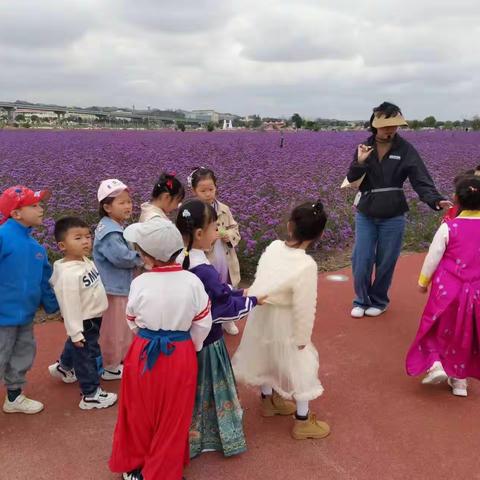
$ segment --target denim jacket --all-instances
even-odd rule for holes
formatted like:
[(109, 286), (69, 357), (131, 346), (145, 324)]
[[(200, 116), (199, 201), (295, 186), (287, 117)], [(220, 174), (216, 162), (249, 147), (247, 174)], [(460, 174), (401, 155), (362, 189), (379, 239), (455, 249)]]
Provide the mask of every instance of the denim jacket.
[(142, 265), (143, 263), (138, 253), (131, 249), (123, 236), (123, 227), (106, 215), (100, 221), (95, 231), (95, 237), (93, 251), (94, 261), (98, 269), (107, 294), (122, 296), (128, 295), (135, 268)]

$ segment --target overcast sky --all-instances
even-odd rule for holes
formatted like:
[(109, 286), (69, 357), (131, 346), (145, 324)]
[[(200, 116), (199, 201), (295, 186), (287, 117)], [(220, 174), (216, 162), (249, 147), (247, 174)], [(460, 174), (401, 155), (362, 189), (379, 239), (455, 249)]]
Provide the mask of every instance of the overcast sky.
[(55, 0), (0, 0), (0, 100), (26, 100), (79, 106), (102, 105), (193, 109), (208, 108), (240, 114), (287, 115), (297, 112), (308, 117), (363, 119), (368, 117), (373, 106), (386, 99), (399, 104), (407, 118), (423, 118), (431, 113), (439, 119), (468, 118), (480, 113), (480, 2), (476, 0), (239, 0)]

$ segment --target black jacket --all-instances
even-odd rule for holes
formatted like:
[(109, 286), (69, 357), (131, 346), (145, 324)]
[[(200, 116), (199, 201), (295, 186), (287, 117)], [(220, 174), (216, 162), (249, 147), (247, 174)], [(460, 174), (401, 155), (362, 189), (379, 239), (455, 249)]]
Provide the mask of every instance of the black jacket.
[[(440, 210), (438, 202), (445, 199), (437, 190), (419, 154), (411, 144), (397, 134), (394, 138), (391, 148), (380, 163), (375, 145), (375, 137), (371, 136), (364, 145), (374, 146), (374, 149), (364, 164), (359, 164), (357, 158), (357, 152), (355, 152), (353, 161), (350, 166), (347, 176), (349, 183), (358, 180), (363, 174), (367, 174), (360, 186), (361, 197), (357, 207), (359, 211), (370, 217), (383, 218), (389, 218), (403, 214), (409, 210), (403, 189), (404, 182), (408, 179), (421, 200), (435, 210)], [(399, 190), (392, 190), (376, 192), (371, 190), (384, 189), (395, 188)]]

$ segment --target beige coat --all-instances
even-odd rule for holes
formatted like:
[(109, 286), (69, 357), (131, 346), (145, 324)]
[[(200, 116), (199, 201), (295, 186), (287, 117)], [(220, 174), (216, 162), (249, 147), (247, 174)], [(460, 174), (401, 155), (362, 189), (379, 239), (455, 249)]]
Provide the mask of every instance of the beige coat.
[[(218, 215), (217, 225), (220, 230), (226, 230), (231, 246), (223, 241), (223, 246), (225, 250), (227, 261), (230, 279), (232, 286), (237, 287), (240, 282), (240, 267), (235, 248), (241, 240), (238, 223), (234, 219), (229, 207), (221, 202), (217, 201), (218, 207), (217, 213)], [(207, 253), (207, 258), (211, 261), (213, 256), (213, 249)]]

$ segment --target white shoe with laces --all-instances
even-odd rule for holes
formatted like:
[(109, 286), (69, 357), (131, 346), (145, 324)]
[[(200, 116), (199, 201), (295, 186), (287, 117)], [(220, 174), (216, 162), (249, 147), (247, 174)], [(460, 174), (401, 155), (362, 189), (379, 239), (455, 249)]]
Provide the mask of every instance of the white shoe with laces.
[(109, 407), (115, 404), (117, 400), (117, 394), (103, 391), (101, 388), (97, 388), (96, 392), (90, 395), (86, 395), (82, 396), (82, 399), (79, 404), (79, 408), (83, 410), (90, 410), (95, 408), (100, 409)]
[(123, 365), (122, 364), (117, 367), (117, 368), (110, 370), (112, 369), (104, 369), (104, 370), (101, 376), (102, 379), (107, 381), (120, 380), (121, 380), (123, 373)]
[(15, 413), (34, 414), (38, 413), (44, 409), (44, 406), (41, 402), (30, 399), (22, 393), (13, 401), (9, 401), (8, 396), (6, 396), (3, 407), (3, 411), (6, 413)]
[(230, 335), (235, 336), (233, 335), (238, 335), (239, 331), (238, 327), (234, 324), (236, 323), (232, 321), (231, 322), (227, 322), (223, 324), (223, 327), (224, 331)]
[(440, 361), (435, 361), (427, 372), (427, 374), (422, 380), (422, 384), (438, 384), (442, 383), (446, 381), (448, 377)]
[(351, 311), (351, 317), (356, 318), (360, 318), (364, 317), (365, 313), (365, 311), (363, 308), (359, 307), (354, 307)]
[(452, 389), (452, 393), (457, 396), (466, 397), (468, 396), (467, 388), (468, 384), (466, 379), (458, 379), (453, 377), (449, 377), (448, 379), (448, 383), (449, 385)]
[(48, 367), (49, 372), (52, 377), (57, 378), (68, 384), (70, 383), (74, 383), (78, 380), (73, 369), (67, 370), (62, 367), (58, 361)]

